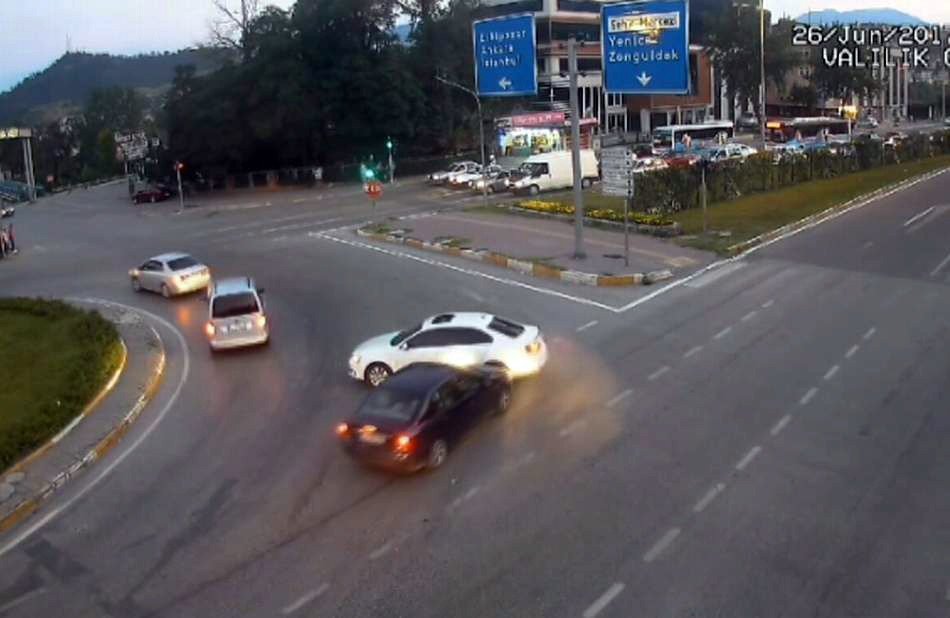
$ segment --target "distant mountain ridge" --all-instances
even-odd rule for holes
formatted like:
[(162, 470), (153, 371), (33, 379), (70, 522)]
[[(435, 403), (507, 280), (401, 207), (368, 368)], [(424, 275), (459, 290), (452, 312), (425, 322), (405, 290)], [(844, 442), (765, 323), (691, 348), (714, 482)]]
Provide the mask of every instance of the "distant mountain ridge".
[(119, 56), (78, 52), (65, 54), (44, 70), (28, 77), (10, 90), (0, 94), (0, 124), (7, 124), (30, 119), (31, 111), (36, 110), (63, 109), (82, 105), (94, 89), (107, 87), (156, 88), (170, 83), (174, 76), (175, 66), (193, 64), (199, 73), (214, 69), (220, 65), (220, 58), (211, 50), (193, 49), (136, 56)]
[(843, 24), (874, 24), (899, 26), (900, 25), (925, 25), (929, 23), (914, 16), (895, 9), (883, 8), (871, 8), (846, 11), (840, 11), (829, 9), (809, 12), (794, 18), (796, 22), (815, 25), (825, 25), (838, 23)]

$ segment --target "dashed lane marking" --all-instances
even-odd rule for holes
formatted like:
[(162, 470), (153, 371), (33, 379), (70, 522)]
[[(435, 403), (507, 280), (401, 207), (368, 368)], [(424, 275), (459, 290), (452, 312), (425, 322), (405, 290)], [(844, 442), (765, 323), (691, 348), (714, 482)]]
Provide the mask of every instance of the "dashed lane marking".
[(685, 353), (683, 354), (684, 358), (689, 358), (702, 351), (703, 347), (704, 346), (695, 346), (689, 350)]
[(581, 326), (577, 327), (576, 332), (582, 332), (597, 325), (599, 321), (595, 320), (593, 320)]
[(46, 592), (46, 587), (40, 587), (29, 591), (13, 600), (0, 607), (0, 614), (4, 614), (9, 611), (19, 606), (33, 598)]
[(579, 430), (586, 426), (586, 420), (580, 419), (571, 423), (559, 431), (559, 435), (562, 437), (566, 437)]
[(927, 216), (932, 213), (936, 207), (932, 206), (915, 215), (903, 223), (903, 227), (908, 227), (912, 225), (919, 220)]
[(863, 339), (866, 341), (870, 340), (875, 334), (876, 332), (876, 327), (872, 327), (863, 335)]
[(632, 389), (628, 389), (623, 391), (611, 399), (606, 403), (607, 407), (611, 408), (615, 406), (623, 400), (630, 396), (633, 392)]
[(855, 353), (856, 354), (860, 347), (859, 345), (855, 344), (845, 353), (845, 358), (851, 359), (849, 358), (853, 357)]
[(622, 592), (625, 587), (623, 583), (618, 582), (611, 585), (603, 595), (602, 595), (583, 612), (583, 618), (594, 618)]
[(726, 336), (732, 331), (732, 328), (733, 327), (729, 326), (718, 332), (714, 337), (715, 340), (719, 340)]
[(713, 487), (694, 505), (693, 510), (696, 513), (701, 513), (727, 486), (723, 483), (719, 483)]
[(369, 554), (369, 560), (376, 560), (380, 558), (386, 554), (391, 550), (393, 545), (392, 541), (390, 541), (379, 547)]
[(835, 374), (839, 371), (840, 367), (838, 364), (836, 364), (830, 368), (823, 377), (824, 380), (827, 381), (833, 378)]
[(668, 366), (664, 365), (651, 374), (648, 378), (649, 381), (654, 381), (672, 369)]
[(749, 465), (762, 450), (760, 446), (754, 446), (735, 466), (736, 470), (742, 471)]
[(653, 561), (660, 556), (667, 547), (680, 535), (681, 531), (679, 528), (672, 528), (663, 535), (643, 556), (643, 561), (649, 563)]
[(762, 308), (765, 309), (769, 308), (774, 305), (775, 302), (774, 299), (770, 299), (761, 305)]
[(942, 269), (950, 263), (950, 254), (948, 254), (946, 258), (939, 263), (930, 274), (931, 278), (937, 276)]
[(748, 321), (752, 319), (756, 316), (758, 312), (757, 310), (753, 310), (748, 313), (742, 317), (742, 321), (744, 322)]
[(800, 405), (807, 405), (817, 393), (818, 389), (816, 387), (812, 387), (800, 398)]
[(325, 592), (329, 588), (329, 584), (323, 583), (321, 586), (305, 594), (294, 602), (282, 609), (282, 615), (289, 615), (294, 613), (310, 603)]
[(773, 426), (770, 432), (772, 436), (777, 436), (789, 423), (792, 419), (791, 415), (786, 414)]

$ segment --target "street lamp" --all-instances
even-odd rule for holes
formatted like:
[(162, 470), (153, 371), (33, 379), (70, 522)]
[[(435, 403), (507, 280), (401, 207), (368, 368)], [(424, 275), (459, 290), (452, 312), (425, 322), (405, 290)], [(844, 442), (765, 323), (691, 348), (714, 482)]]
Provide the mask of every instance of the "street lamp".
[(453, 81), (448, 80), (437, 74), (434, 78), (440, 82), (463, 91), (471, 95), (476, 101), (477, 107), (479, 126), (481, 159), (483, 203), (487, 204), (487, 188), (485, 152), (484, 133), (484, 125), (482, 113), (482, 107), (479, 95), (473, 90), (463, 85)]
[(762, 142), (762, 148), (765, 149), (766, 123), (766, 90), (764, 57), (765, 39), (764, 0), (760, 0), (759, 4), (760, 14), (760, 120), (760, 135)]

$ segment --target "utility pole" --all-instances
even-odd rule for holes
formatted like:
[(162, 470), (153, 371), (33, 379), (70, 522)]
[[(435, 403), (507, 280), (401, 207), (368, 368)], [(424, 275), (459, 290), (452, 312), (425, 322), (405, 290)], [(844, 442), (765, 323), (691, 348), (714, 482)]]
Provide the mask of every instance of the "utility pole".
[(387, 138), (387, 143), (386, 143), (388, 154), (388, 161), (390, 176), (390, 184), (394, 184), (394, 170), (393, 147), (393, 142), (391, 138)]
[(181, 171), (183, 168), (183, 164), (180, 162), (176, 162), (175, 167), (177, 179), (178, 192), (179, 198), (179, 212), (183, 212), (184, 208), (183, 199), (182, 183), (181, 176)]
[(763, 151), (765, 147), (766, 131), (766, 92), (764, 52), (765, 44), (764, 0), (760, 0), (759, 6), (760, 12), (760, 119), (760, 135)]
[(708, 233), (707, 195), (706, 171), (708, 162), (705, 158), (700, 162), (701, 174), (701, 205), (702, 209), (703, 231), (705, 237)]
[(487, 206), (487, 183), (486, 176), (487, 172), (485, 154), (484, 126), (482, 108), (480, 98), (476, 91), (461, 84), (446, 79), (437, 74), (435, 77), (437, 81), (458, 89), (470, 94), (476, 101), (478, 117), (479, 127), (481, 162), (483, 204)]
[(576, 37), (572, 36), (568, 39), (570, 104), (572, 147), (573, 179), (573, 186), (575, 213), (575, 246), (574, 259), (586, 259), (583, 237), (583, 228), (584, 208), (582, 186), (582, 168), (580, 156), (580, 122), (578, 104), (577, 48)]

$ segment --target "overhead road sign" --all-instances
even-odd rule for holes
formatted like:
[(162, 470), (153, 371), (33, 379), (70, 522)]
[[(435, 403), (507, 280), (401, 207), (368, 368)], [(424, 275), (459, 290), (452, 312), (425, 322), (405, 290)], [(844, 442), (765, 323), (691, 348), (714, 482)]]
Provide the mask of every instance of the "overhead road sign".
[(519, 14), (473, 22), (473, 36), (476, 89), (479, 96), (503, 97), (536, 95), (538, 78), (536, 55), (536, 36), (534, 14)]
[(690, 91), (688, 0), (650, 0), (639, 2), (627, 2), (602, 6), (602, 65), (604, 69), (604, 89), (610, 94), (686, 94)]

